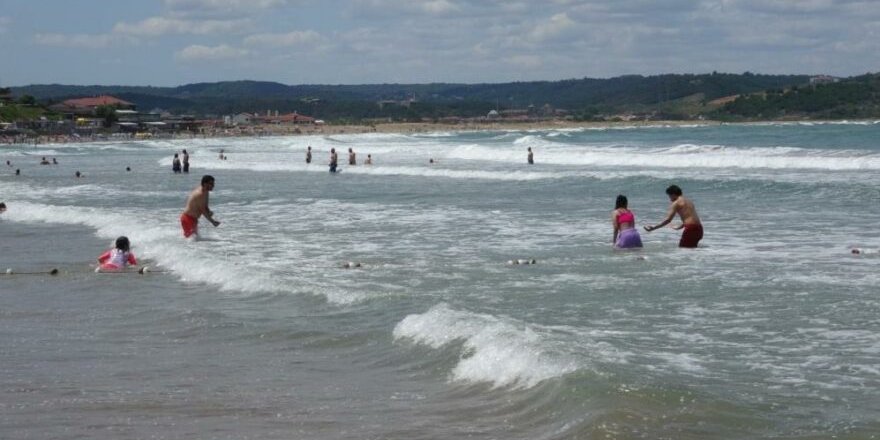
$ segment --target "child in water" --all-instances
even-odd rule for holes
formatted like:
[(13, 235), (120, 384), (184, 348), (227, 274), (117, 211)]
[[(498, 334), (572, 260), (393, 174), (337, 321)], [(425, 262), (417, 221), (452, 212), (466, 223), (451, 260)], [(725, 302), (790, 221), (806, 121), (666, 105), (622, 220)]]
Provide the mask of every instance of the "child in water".
[(130, 243), (128, 237), (121, 236), (115, 240), (115, 248), (108, 250), (98, 257), (99, 268), (95, 271), (116, 271), (124, 269), (129, 265), (137, 265), (137, 261), (134, 255), (130, 250)]

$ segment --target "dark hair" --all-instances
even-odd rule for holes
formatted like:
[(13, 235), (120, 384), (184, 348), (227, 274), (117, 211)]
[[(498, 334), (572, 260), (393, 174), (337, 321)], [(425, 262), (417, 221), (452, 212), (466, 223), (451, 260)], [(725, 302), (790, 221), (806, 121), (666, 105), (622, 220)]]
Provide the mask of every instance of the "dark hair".
[(681, 196), (682, 192), (681, 188), (676, 185), (670, 185), (665, 191), (667, 195), (672, 195)]
[(215, 181), (214, 177), (210, 175), (204, 175), (201, 180), (201, 184), (212, 183)]
[(130, 244), (129, 239), (125, 236), (121, 236), (116, 239), (115, 243), (115, 247), (123, 251), (129, 251), (130, 249)]
[(615, 204), (615, 209), (623, 208), (627, 208), (628, 202), (627, 197), (623, 195), (618, 195)]

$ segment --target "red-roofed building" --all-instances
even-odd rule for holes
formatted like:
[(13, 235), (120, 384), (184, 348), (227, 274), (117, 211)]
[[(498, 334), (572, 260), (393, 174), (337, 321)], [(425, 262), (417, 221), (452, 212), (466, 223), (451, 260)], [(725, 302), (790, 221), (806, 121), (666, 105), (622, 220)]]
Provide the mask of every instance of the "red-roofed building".
[(134, 110), (136, 105), (130, 102), (108, 95), (100, 95), (102, 96), (71, 99), (62, 102), (62, 103), (51, 106), (50, 109), (60, 113), (70, 113), (79, 115), (88, 114), (95, 114), (97, 108), (101, 106), (111, 106), (117, 109)]
[(115, 97), (107, 95), (100, 95), (102, 96), (84, 98), (72, 99), (63, 101), (63, 104), (72, 107), (85, 107), (94, 108), (100, 106), (113, 106), (119, 109), (135, 109), (135, 104), (131, 103)]

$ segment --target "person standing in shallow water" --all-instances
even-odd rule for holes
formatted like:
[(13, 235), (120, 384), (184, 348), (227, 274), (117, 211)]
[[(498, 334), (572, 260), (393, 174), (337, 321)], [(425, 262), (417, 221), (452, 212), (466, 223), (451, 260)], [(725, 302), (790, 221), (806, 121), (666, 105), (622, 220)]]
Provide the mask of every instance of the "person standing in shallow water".
[(188, 173), (189, 171), (190, 164), (189, 163), (189, 155), (186, 149), (182, 149), (183, 157), (183, 173)]
[(671, 203), (667, 214), (663, 221), (654, 226), (645, 226), (645, 230), (649, 232), (669, 224), (677, 214), (682, 219), (682, 224), (677, 226), (673, 229), (684, 229), (679, 243), (679, 247), (688, 248), (697, 248), (699, 242), (703, 237), (703, 230), (701, 222), (694, 205), (692, 201), (684, 197), (681, 188), (676, 185), (672, 185), (665, 189)]
[(335, 153), (335, 148), (331, 148), (330, 160), (329, 165), (329, 169), (331, 173), (336, 173), (337, 168), (338, 164), (338, 157), (336, 151)]
[(213, 213), (209, 208), (209, 192), (213, 190), (215, 185), (215, 178), (209, 175), (204, 175), (199, 186), (194, 189), (189, 195), (187, 199), (185, 208), (180, 217), (181, 225), (184, 237), (188, 238), (194, 235), (198, 235), (198, 222), (200, 217), (203, 216), (209, 220), (215, 227), (219, 226), (220, 222), (213, 219)]
[(356, 165), (356, 155), (352, 148), (350, 148), (348, 149), (349, 157), (349, 165)]
[(181, 165), (178, 153), (175, 153), (173, 157), (172, 166), (172, 171), (175, 173), (180, 173), (181, 171)]
[(528, 150), (527, 159), (527, 163), (530, 164), (534, 164), (533, 153), (531, 147), (528, 147), (527, 152)]
[(312, 151), (311, 146), (308, 146), (305, 160), (307, 164), (310, 164), (312, 160)]
[(615, 248), (623, 249), (630, 248), (640, 248), (643, 246), (638, 231), (635, 227), (635, 222), (634, 215), (628, 208), (628, 199), (623, 195), (618, 195), (615, 204), (615, 208), (612, 212), (613, 235), (612, 242)]

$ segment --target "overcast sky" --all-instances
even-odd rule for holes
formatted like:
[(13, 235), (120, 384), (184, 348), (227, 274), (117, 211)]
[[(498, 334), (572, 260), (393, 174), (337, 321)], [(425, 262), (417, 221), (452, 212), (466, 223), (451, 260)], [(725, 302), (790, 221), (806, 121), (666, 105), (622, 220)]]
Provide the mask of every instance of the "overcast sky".
[(844, 76), (880, 71), (880, 0), (284, 0), (0, 0), (0, 87), (42, 83), (175, 86), (188, 83), (246, 79), (273, 81), (289, 84), (339, 84), (461, 82), (469, 83), (611, 77), (626, 74), (733, 72), (825, 74)]

